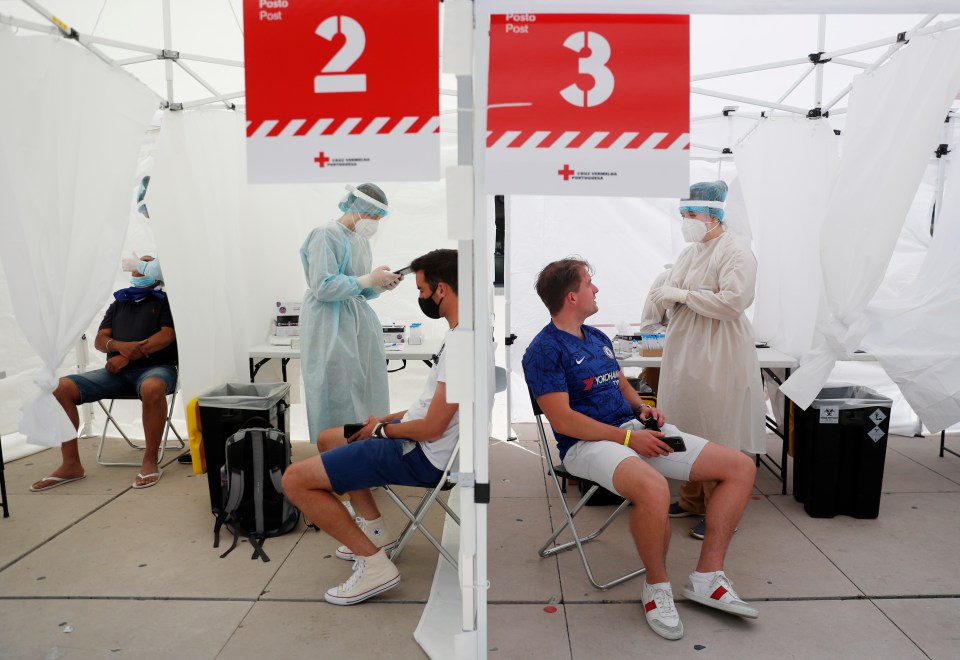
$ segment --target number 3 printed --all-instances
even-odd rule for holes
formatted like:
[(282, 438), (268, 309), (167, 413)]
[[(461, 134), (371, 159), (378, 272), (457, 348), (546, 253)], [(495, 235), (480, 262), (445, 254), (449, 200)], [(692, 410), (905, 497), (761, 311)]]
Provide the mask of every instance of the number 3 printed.
[(345, 43), (321, 70), (321, 75), (314, 76), (314, 93), (366, 92), (366, 74), (348, 74), (344, 73), (361, 57), (365, 47), (365, 33), (360, 23), (348, 16), (331, 16), (319, 24), (314, 33), (330, 42), (338, 34), (344, 34)]
[[(602, 36), (594, 32), (581, 31), (570, 35), (563, 43), (565, 47), (581, 54), (579, 61), (578, 72), (592, 77), (595, 85), (589, 90), (580, 89), (576, 84), (572, 84), (560, 91), (561, 96), (569, 103), (578, 107), (593, 107), (601, 104), (611, 96), (614, 88), (614, 75), (605, 65), (609, 60), (611, 53), (609, 42)], [(585, 49), (590, 54), (584, 55)]]

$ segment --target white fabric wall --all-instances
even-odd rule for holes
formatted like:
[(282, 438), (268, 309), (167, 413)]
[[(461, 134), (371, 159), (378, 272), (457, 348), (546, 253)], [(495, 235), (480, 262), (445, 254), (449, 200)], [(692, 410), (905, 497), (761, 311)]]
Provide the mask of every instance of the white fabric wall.
[(39, 371), (25, 375), (21, 369), (2, 382), (5, 388), (29, 389), (32, 398), (25, 403), (19, 429), (32, 443), (55, 447), (76, 436), (76, 431), (51, 393), (57, 384), (61, 364), (108, 295), (119, 257), (137, 154), (158, 99), (152, 93), (124, 73), (106, 67), (93, 54), (77, 51), (65, 41), (42, 36), (18, 37), (5, 27), (0, 29), (0, 84), (6, 97), (0, 108), (0, 252), (14, 314), (27, 342), (43, 363)]
[(960, 261), (956, 257), (960, 239), (960, 161), (947, 159), (947, 179), (942, 207), (929, 250), (916, 277), (897, 290), (876, 297), (867, 310), (867, 315), (872, 323), (864, 338), (864, 346), (878, 357), (879, 362), (896, 383), (928, 429), (938, 431), (960, 421), (960, 350), (956, 346), (957, 329), (960, 325)]
[(931, 153), (939, 142), (943, 121), (960, 86), (960, 32), (953, 31), (918, 38), (880, 68), (856, 77), (851, 95), (843, 144), (843, 154), (830, 190), (824, 226), (830, 229), (821, 234), (820, 256), (824, 289), (815, 335), (814, 348), (801, 358), (801, 367), (784, 383), (783, 392), (805, 409), (826, 382), (837, 359), (858, 348), (868, 325), (863, 310), (878, 289)]
[(821, 285), (820, 265), (817, 251), (828, 191), (838, 160), (839, 139), (827, 121), (793, 117), (776, 117), (764, 121), (735, 151), (736, 164), (751, 217), (754, 221), (755, 250), (758, 260), (757, 293), (753, 325), (757, 337), (768, 342), (770, 346), (790, 355), (801, 355), (811, 347)]

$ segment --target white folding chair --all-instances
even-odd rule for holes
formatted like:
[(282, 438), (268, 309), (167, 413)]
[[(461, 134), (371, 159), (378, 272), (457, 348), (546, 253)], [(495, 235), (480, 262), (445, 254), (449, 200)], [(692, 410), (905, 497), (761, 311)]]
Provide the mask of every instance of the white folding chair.
[(450, 479), (451, 469), (456, 465), (459, 453), (459, 438), (444, 470), (441, 478), (437, 483), (416, 485), (415, 488), (421, 488), (424, 492), (415, 509), (411, 510), (394, 490), (397, 486), (384, 485), (382, 489), (400, 509), (408, 519), (408, 523), (400, 535), (397, 544), (389, 554), (390, 559), (395, 561), (409, 541), (415, 531), (420, 531), (447, 561), (456, 569), (458, 565), (457, 561), (442, 544), (435, 537), (424, 524), (424, 519), (434, 502), (438, 503), (456, 524), (460, 526), (460, 519), (440, 494), (453, 488), (456, 483)]
[[(126, 435), (112, 414), (113, 407), (116, 400), (139, 400), (137, 393), (132, 395), (116, 397), (109, 400), (109, 405), (105, 405), (103, 400), (97, 402), (104, 412), (106, 417), (97, 452), (97, 463), (106, 466), (140, 467), (141, 462), (116, 462), (106, 461), (102, 459), (108, 428), (112, 424), (131, 448), (143, 451), (145, 446), (134, 442)], [(158, 464), (162, 461), (168, 442), (168, 434), (172, 431), (179, 443), (179, 448), (183, 449), (187, 446), (173, 424), (172, 418), (174, 410), (174, 406), (179, 390), (179, 376), (178, 376), (172, 393), (168, 394), (168, 410), (158, 454)]]
[[(580, 536), (573, 521), (575, 517), (599, 489), (599, 485), (593, 483), (571, 510), (568, 506), (564, 496), (565, 488), (561, 486), (560, 479), (565, 481), (569, 478), (579, 479), (579, 477), (570, 473), (560, 464), (553, 464), (543, 421), (544, 414), (531, 392), (530, 396), (535, 416), (542, 455), (549, 466), (548, 472), (555, 486), (559, 502), (565, 516), (564, 521), (551, 535), (538, 551), (540, 557), (545, 558), (576, 547), (589, 581), (596, 589), (605, 590), (645, 574), (646, 568), (641, 568), (623, 575), (605, 583), (601, 583), (595, 578), (583, 546), (599, 537), (630, 505), (630, 500), (624, 500), (597, 530), (584, 536)], [(557, 544), (556, 539), (568, 526), (574, 540)]]

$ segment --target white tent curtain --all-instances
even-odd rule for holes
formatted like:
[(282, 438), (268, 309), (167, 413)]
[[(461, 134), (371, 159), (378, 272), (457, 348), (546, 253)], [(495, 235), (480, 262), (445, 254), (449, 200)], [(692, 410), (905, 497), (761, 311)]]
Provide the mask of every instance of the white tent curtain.
[(884, 300), (875, 300), (866, 311), (872, 323), (864, 339), (864, 346), (875, 355), (892, 380), (897, 383), (904, 396), (930, 431), (937, 432), (960, 421), (960, 350), (957, 346), (957, 329), (960, 325), (960, 261), (956, 256), (960, 238), (960, 163), (954, 160), (948, 167), (944, 201), (931, 245), (917, 277), (897, 294)]
[(839, 159), (839, 139), (826, 121), (794, 117), (777, 117), (764, 120), (745, 142), (734, 150), (737, 170), (744, 191), (750, 218), (754, 221), (755, 253), (758, 258), (757, 294), (753, 322), (756, 337), (766, 341), (774, 348), (790, 355), (801, 355), (811, 348), (821, 283), (820, 266), (817, 252), (822, 222), (826, 212), (827, 192)]
[[(299, 199), (289, 187), (286, 202), (275, 195), (276, 186), (251, 187), (246, 185), (245, 118), (241, 112), (211, 109), (191, 112), (166, 112), (156, 152), (149, 194), (151, 220), (176, 326), (184, 330), (178, 334), (182, 399), (187, 401), (227, 382), (248, 382), (248, 346), (264, 341), (270, 333), (271, 311), (278, 299), (300, 300), (303, 278), (295, 245), (301, 231), (289, 207)], [(277, 282), (288, 282), (286, 290), (277, 288)], [(273, 191), (276, 199), (266, 203)]]
[(40, 392), (24, 405), (20, 429), (30, 443), (54, 447), (77, 436), (76, 431), (52, 394), (58, 380), (56, 371), (110, 294), (124, 238), (139, 147), (159, 100), (140, 83), (119, 70), (106, 67), (98, 58), (66, 41), (44, 36), (17, 36), (4, 27), (0, 29), (0, 83), (5, 99), (0, 105), (0, 250), (15, 316), (27, 339), (44, 364), (33, 379)]
[(960, 32), (944, 32), (915, 40), (884, 66), (856, 77), (849, 102), (843, 153), (828, 198), (827, 214), (819, 244), (824, 290), (818, 317), (813, 349), (801, 358), (801, 367), (783, 384), (782, 391), (801, 407), (806, 409), (826, 382), (837, 359), (859, 347), (868, 325), (864, 310), (880, 284), (904, 220), (929, 159), (939, 140), (941, 125), (960, 85)]

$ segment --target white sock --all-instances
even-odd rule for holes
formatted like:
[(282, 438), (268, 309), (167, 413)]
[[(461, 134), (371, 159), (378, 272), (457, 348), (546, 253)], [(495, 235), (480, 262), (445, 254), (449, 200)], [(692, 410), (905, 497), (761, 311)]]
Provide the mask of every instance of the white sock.
[(670, 582), (663, 582), (659, 583), (647, 583), (647, 586), (652, 589), (657, 588), (668, 590), (672, 590)]
[(711, 581), (716, 575), (723, 571), (716, 571), (703, 573), (698, 571), (694, 571), (691, 575), (691, 578), (695, 579), (702, 582), (707, 583)]

